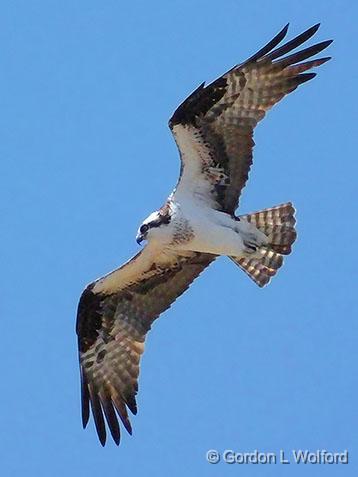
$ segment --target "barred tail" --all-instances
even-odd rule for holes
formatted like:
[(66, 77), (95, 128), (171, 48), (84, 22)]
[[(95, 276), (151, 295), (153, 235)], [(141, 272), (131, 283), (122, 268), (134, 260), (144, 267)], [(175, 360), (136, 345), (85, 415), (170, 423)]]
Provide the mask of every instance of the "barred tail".
[(240, 216), (240, 219), (244, 219), (251, 223), (268, 237), (268, 242), (266, 246), (261, 246), (253, 256), (248, 255), (241, 257), (229, 257), (253, 280), (261, 287), (265, 286), (276, 273), (283, 263), (283, 255), (288, 255), (291, 251), (291, 247), (295, 240), (297, 235), (295, 229), (295, 225), (296, 221), (294, 217), (295, 210), (291, 203), (286, 203), (248, 215)]

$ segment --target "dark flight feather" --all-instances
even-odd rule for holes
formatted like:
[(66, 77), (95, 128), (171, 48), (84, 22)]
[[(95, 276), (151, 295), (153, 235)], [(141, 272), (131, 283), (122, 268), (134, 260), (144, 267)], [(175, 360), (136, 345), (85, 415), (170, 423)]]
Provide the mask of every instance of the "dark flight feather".
[(145, 337), (154, 320), (174, 302), (189, 286), (194, 279), (216, 258), (212, 255), (190, 252), (184, 257), (174, 255), (169, 262), (158, 256), (156, 261), (146, 265), (139, 271), (135, 281), (125, 284), (126, 277), (134, 266), (141, 268), (142, 258), (140, 253), (117, 271), (116, 289), (108, 293), (96, 293), (95, 282), (86, 289), (81, 297), (78, 314), (77, 330), (79, 334), (82, 398), (82, 418), (84, 427), (88, 424), (90, 404), (98, 436), (102, 446), (106, 441), (106, 433), (105, 418), (115, 444), (120, 443), (120, 431), (117, 414), (121, 420), (126, 430), (131, 434), (132, 430), (128, 417), (127, 408), (134, 414), (138, 413), (135, 396), (138, 389), (139, 360), (142, 353)]
[[(200, 95), (200, 103), (208, 105), (216, 97), (211, 94), (211, 87), (221, 79), (225, 79), (227, 85), (221, 90), (222, 96), (207, 111), (198, 116), (192, 108), (192, 102), (184, 101), (174, 114), (175, 122), (171, 121), (172, 130), (180, 152), (181, 160), (181, 175), (176, 188), (176, 194), (185, 193), (193, 196), (206, 194), (210, 206), (233, 215), (238, 205), (241, 192), (245, 185), (251, 168), (254, 142), (253, 137), (254, 128), (272, 106), (299, 86), (315, 77), (316, 73), (304, 73), (309, 69), (319, 66), (328, 61), (327, 57), (299, 63), (319, 53), (331, 44), (331, 40), (321, 42), (285, 56), (311, 38), (319, 28), (319, 23), (279, 47), (277, 47), (287, 34), (288, 24), (266, 45), (247, 60), (231, 69), (220, 78), (205, 87), (201, 84)], [(199, 161), (198, 174), (195, 178), (190, 175), (195, 168), (185, 166)], [(185, 122), (177, 123), (181, 116), (177, 111), (185, 111)], [(204, 98), (207, 90), (210, 97), (206, 103)], [(205, 188), (205, 182), (212, 187)], [(215, 170), (221, 171), (216, 175)], [(196, 155), (191, 151), (198, 151)]]

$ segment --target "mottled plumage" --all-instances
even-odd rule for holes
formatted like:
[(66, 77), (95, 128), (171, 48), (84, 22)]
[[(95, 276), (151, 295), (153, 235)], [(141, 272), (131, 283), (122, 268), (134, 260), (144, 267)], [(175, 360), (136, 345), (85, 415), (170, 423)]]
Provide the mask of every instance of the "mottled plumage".
[(132, 432), (127, 409), (136, 415), (137, 409), (135, 397), (138, 389), (139, 361), (144, 349), (145, 338), (154, 321), (184, 292), (201, 272), (220, 255), (227, 255), (260, 286), (265, 286), (282, 265), (284, 255), (289, 254), (296, 235), (293, 205), (289, 203), (250, 214), (235, 216), (241, 192), (246, 183), (252, 162), (253, 130), (269, 109), (287, 94), (316, 75), (307, 71), (326, 62), (329, 57), (305, 61), (329, 46), (330, 41), (322, 42), (294, 53), (290, 53), (313, 36), (318, 29), (316, 25), (282, 46), (277, 47), (287, 33), (287, 26), (263, 48), (245, 62), (236, 66), (207, 86), (203, 83), (177, 108), (169, 123), (180, 152), (181, 170), (178, 184), (163, 207), (149, 216), (138, 229), (137, 242), (149, 241), (142, 251), (118, 269), (92, 283), (83, 291), (78, 308), (77, 327), (81, 373), (83, 426), (87, 425), (91, 409), (100, 442), (104, 445), (106, 441), (106, 423), (116, 444), (120, 441), (119, 418), (128, 432)]
[(165, 257), (161, 260), (157, 260), (157, 252), (147, 247), (114, 273), (119, 288), (110, 292), (102, 291), (99, 280), (98, 292), (95, 284), (89, 285), (83, 293), (79, 304), (77, 326), (79, 341), (82, 395), (82, 418), (84, 427), (89, 419), (89, 406), (91, 405), (96, 427), (101, 443), (105, 444), (106, 434), (102, 410), (105, 414), (114, 440), (119, 444), (120, 432), (114, 410), (116, 410), (128, 432), (132, 432), (126, 408), (136, 415), (137, 411), (135, 397), (138, 388), (137, 381), (139, 370), (139, 360), (144, 348), (145, 337), (154, 320), (176, 300), (190, 285), (193, 280), (213, 261), (214, 257), (193, 252), (181, 257)]
[[(211, 199), (211, 206), (223, 211), (233, 214), (237, 207), (240, 194), (246, 183), (252, 162), (253, 136), (254, 128), (272, 106), (303, 83), (315, 77), (315, 73), (304, 72), (328, 61), (328, 57), (296, 64), (318, 53), (327, 47), (332, 41), (325, 41), (285, 57), (282, 57), (312, 37), (318, 29), (319, 25), (314, 26), (281, 47), (271, 51), (284, 39), (288, 28), (288, 24), (276, 37), (257, 53), (245, 62), (233, 68), (213, 83), (205, 88), (203, 83), (175, 112), (169, 123), (181, 154), (182, 172), (177, 189), (177, 194), (184, 190), (185, 195), (191, 187), (194, 192), (200, 193), (201, 188)], [(203, 98), (208, 89), (210, 101), (214, 97), (219, 100), (209, 109)], [(191, 152), (199, 147), (202, 161), (199, 165)], [(190, 122), (192, 112), (185, 114), (186, 109), (195, 111), (194, 120)], [(194, 168), (199, 180), (192, 181)]]

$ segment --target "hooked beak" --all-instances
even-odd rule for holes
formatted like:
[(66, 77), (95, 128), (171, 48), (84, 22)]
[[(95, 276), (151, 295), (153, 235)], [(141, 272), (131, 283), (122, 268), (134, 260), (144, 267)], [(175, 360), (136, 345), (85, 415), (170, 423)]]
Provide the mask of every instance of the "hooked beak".
[(138, 233), (136, 237), (136, 241), (139, 246), (144, 239), (143, 235), (139, 233)]

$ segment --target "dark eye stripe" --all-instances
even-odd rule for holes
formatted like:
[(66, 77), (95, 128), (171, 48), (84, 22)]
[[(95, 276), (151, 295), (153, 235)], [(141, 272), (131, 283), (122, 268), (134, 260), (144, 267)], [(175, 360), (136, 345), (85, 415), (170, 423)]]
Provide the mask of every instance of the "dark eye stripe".
[(164, 224), (169, 224), (171, 217), (168, 215), (159, 215), (159, 217), (150, 223), (150, 227), (158, 227)]
[(143, 234), (147, 232), (150, 228), (154, 228), (159, 227), (164, 224), (169, 224), (171, 219), (170, 215), (164, 215), (160, 214), (157, 219), (154, 220), (148, 224), (143, 224), (140, 228), (140, 233)]
[(149, 228), (149, 225), (147, 224), (143, 224), (140, 228), (140, 233), (143, 234), (147, 232)]

